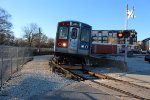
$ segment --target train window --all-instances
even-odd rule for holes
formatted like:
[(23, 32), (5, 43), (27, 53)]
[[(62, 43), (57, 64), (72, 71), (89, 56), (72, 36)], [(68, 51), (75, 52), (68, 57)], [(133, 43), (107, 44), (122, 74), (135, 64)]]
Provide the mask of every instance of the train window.
[(89, 34), (90, 36), (90, 30), (88, 29), (83, 28), (81, 32), (81, 41), (89, 42), (89, 37), (90, 39)]
[(77, 37), (77, 29), (76, 28), (72, 28), (71, 37), (72, 39), (76, 39)]
[(58, 35), (59, 39), (67, 39), (68, 33), (68, 28), (66, 27), (59, 27), (59, 37)]

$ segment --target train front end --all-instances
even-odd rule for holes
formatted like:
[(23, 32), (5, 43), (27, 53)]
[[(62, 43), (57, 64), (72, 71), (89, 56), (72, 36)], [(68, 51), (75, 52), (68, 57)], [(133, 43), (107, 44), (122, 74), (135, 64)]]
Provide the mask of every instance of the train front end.
[(90, 55), (91, 47), (90, 49), (91, 45), (91, 33), (92, 27), (89, 25), (76, 21), (62, 21), (64, 22), (60, 22), (59, 21), (56, 35), (55, 48), (55, 56), (59, 58), (59, 60), (61, 60), (63, 61), (67, 59), (68, 62), (68, 60), (71, 61), (76, 61), (78, 58), (78, 60), (82, 59), (81, 60)]

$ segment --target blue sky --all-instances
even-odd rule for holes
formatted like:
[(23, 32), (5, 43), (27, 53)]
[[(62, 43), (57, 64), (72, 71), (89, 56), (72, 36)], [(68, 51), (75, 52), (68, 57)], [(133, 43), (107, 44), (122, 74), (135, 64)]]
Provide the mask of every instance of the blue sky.
[(125, 14), (126, 4), (128, 4), (130, 10), (134, 5), (135, 9), (135, 13), (136, 17), (135, 19), (131, 19), (127, 20), (129, 21), (128, 29), (134, 29), (137, 31), (138, 35), (138, 40), (142, 40), (146, 38), (150, 37), (150, 31), (149, 33), (150, 25), (150, 14), (149, 12), (150, 8), (149, 3), (150, 5), (150, 0), (0, 0), (0, 7), (4, 9), (9, 13), (12, 15), (11, 21), (13, 25), (13, 29), (15, 36), (19, 38), (23, 36), (23, 33), (22, 28), (27, 25), (31, 23), (36, 23), (41, 27), (44, 34), (45, 34), (50, 38), (55, 38), (56, 28), (57, 28), (57, 24), (59, 21), (68, 20), (75, 20), (83, 22), (89, 24), (93, 27), (93, 30), (121, 30), (125, 28)]

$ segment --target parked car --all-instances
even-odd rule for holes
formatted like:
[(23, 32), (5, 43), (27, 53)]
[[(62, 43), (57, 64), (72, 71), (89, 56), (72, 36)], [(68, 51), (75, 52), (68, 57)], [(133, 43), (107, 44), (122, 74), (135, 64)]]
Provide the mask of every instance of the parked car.
[(150, 55), (145, 55), (145, 61), (149, 61), (150, 63)]
[(147, 50), (147, 53), (150, 54), (150, 50)]
[(142, 52), (142, 50), (140, 49), (132, 49), (131, 51), (135, 54), (141, 54)]
[(141, 54), (142, 53), (143, 54), (147, 54), (147, 51), (146, 50), (142, 50)]
[(128, 57), (133, 57), (134, 53), (133, 51), (128, 51), (127, 54)]

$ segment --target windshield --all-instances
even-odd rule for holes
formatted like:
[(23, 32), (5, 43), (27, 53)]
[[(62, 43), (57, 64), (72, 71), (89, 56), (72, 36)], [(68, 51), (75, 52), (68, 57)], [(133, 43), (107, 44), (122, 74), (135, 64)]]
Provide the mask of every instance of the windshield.
[(68, 28), (66, 27), (59, 27), (59, 33), (58, 38), (61, 39), (67, 39), (68, 33)]

